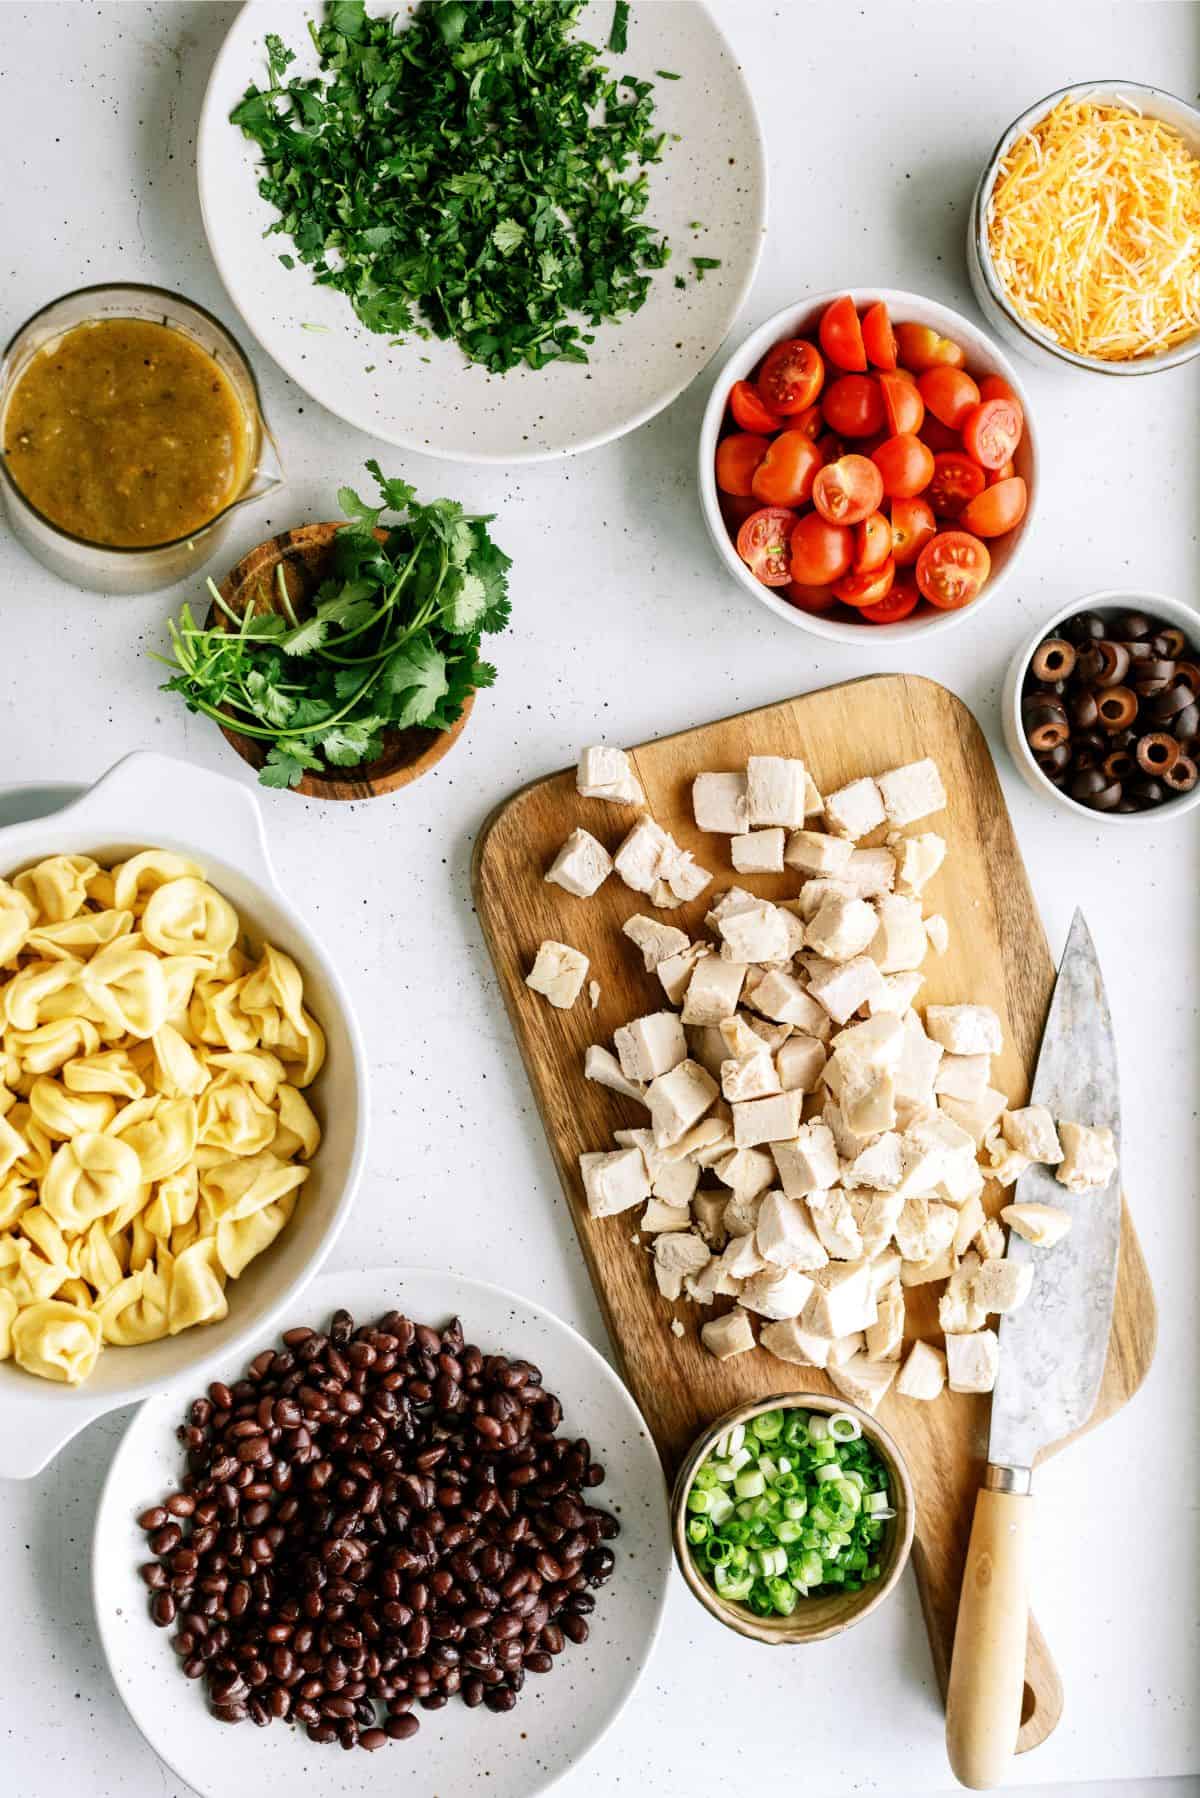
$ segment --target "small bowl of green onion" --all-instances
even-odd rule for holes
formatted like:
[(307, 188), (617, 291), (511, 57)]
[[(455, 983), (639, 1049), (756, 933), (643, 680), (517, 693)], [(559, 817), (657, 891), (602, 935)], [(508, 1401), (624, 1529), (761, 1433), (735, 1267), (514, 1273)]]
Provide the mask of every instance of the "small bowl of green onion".
[(878, 1606), (897, 1583), (912, 1550), (916, 1497), (897, 1443), (867, 1412), (818, 1392), (777, 1395), (727, 1412), (697, 1439), (680, 1470), (671, 1500), (675, 1554), (690, 1590), (715, 1617), (744, 1636), (770, 1644), (799, 1644), (825, 1640), (856, 1624)]

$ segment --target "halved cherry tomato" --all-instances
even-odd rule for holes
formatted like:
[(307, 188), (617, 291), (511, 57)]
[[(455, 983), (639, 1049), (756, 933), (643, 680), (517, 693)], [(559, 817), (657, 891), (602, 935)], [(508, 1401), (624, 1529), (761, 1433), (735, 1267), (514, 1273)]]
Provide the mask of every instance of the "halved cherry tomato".
[(852, 299), (847, 294), (829, 305), (821, 318), (818, 335), (822, 351), (835, 368), (851, 372), (866, 371), (867, 359), (862, 330)]
[(837, 603), (837, 598), (831, 587), (824, 585), (802, 585), (794, 581), (790, 581), (782, 590), (782, 595), (796, 608), (809, 613), (824, 613)]
[(837, 581), (851, 569), (855, 536), (849, 528), (829, 522), (815, 512), (810, 512), (800, 519), (793, 530), (791, 540), (791, 579), (803, 586), (825, 586)]
[(886, 304), (878, 301), (867, 309), (861, 320), (861, 330), (865, 350), (871, 364), (880, 369), (890, 371), (897, 367), (897, 346)]
[(925, 403), (913, 378), (904, 371), (884, 372), (878, 376), (887, 425), (891, 434), (918, 433), (925, 418)]
[(916, 565), (916, 580), (921, 593), (932, 604), (940, 610), (957, 610), (972, 601), (980, 591), (990, 571), (990, 555), (984, 543), (962, 530), (939, 532), (923, 549)]
[(979, 403), (979, 389), (974, 381), (964, 370), (946, 365), (939, 365), (920, 374), (917, 384), (929, 413), (944, 425), (955, 431), (960, 430), (967, 414)]
[(753, 472), (752, 491), (761, 504), (797, 507), (807, 503), (812, 493), (814, 478), (823, 467), (821, 454), (807, 434), (800, 430), (785, 430), (769, 442), (766, 453)]
[(910, 615), (919, 603), (920, 595), (912, 577), (898, 578), (884, 599), (872, 606), (860, 608), (859, 616), (863, 622), (879, 625), (895, 623)]
[(722, 439), (718, 444), (715, 461), (715, 474), (718, 487), (724, 492), (735, 495), (748, 495), (752, 490), (751, 483), (754, 472), (769, 448), (769, 440), (762, 436), (746, 433), (736, 433)]
[(729, 405), (735, 422), (742, 431), (763, 434), (772, 434), (781, 428), (781, 418), (766, 405), (752, 384), (743, 380), (735, 383), (729, 397)]
[(756, 387), (759, 397), (767, 408), (777, 414), (789, 415), (803, 411), (816, 399), (824, 383), (825, 369), (819, 353), (811, 343), (801, 339), (788, 339), (776, 344), (767, 354), (757, 378)]
[(993, 374), (981, 377), (978, 384), (982, 401), (998, 398), (1017, 401), (1017, 395), (1011, 385), (1001, 376)]
[(877, 381), (869, 375), (853, 373), (840, 376), (824, 391), (822, 409), (826, 421), (832, 430), (845, 436), (858, 437), (870, 436), (883, 428), (885, 417), (882, 396)]
[(892, 554), (900, 567), (910, 567), (917, 559), (924, 544), (936, 534), (937, 526), (933, 511), (925, 499), (917, 497), (894, 498), (891, 506)]
[(1019, 475), (988, 486), (965, 507), (960, 517), (963, 528), (982, 538), (996, 537), (1014, 528), (1024, 516), (1027, 505), (1027, 491), (1025, 482)]
[(885, 494), (892, 498), (909, 498), (921, 493), (933, 475), (934, 467), (934, 455), (919, 438), (910, 434), (896, 434), (884, 442), (874, 453), (872, 459), (882, 474)]
[(856, 527), (854, 560), (852, 566), (852, 573), (864, 573), (881, 566), (892, 552), (892, 527), (883, 513), (876, 511)]
[(737, 496), (721, 493), (718, 496), (721, 512), (731, 536), (735, 537), (742, 524), (756, 511), (760, 509), (760, 503), (753, 495)]
[(921, 439), (936, 453), (950, 450), (959, 451), (962, 447), (960, 434), (927, 413), (919, 432)]
[(767, 507), (754, 512), (744, 523), (738, 533), (736, 545), (738, 553), (761, 583), (772, 587), (785, 585), (789, 579), (789, 542), (795, 522), (795, 513), (783, 507)]
[(965, 360), (964, 350), (952, 340), (941, 336), (927, 326), (906, 322), (895, 327), (899, 362), (916, 373), (941, 365), (961, 367)]
[(987, 484), (990, 486), (998, 484), (1002, 480), (1013, 478), (1016, 472), (1014, 463), (1010, 460), (1003, 464), (999, 469), (986, 471), (987, 475)]
[(890, 592), (895, 576), (895, 562), (889, 557), (880, 567), (861, 573), (851, 573), (834, 583), (833, 589), (838, 598), (844, 603), (861, 609), (880, 603)]
[(864, 456), (850, 454), (821, 468), (810, 488), (812, 501), (818, 513), (832, 524), (858, 525), (876, 511), (883, 497), (883, 480), (877, 467)]
[(961, 452), (947, 451), (934, 456), (934, 472), (927, 491), (928, 501), (939, 518), (957, 518), (967, 503), (983, 490), (985, 481), (982, 469), (969, 457)]
[(798, 414), (789, 415), (788, 428), (801, 430), (815, 442), (824, 430), (823, 414), (819, 403), (814, 403)]
[(993, 398), (983, 402), (968, 414), (962, 426), (963, 442), (968, 453), (984, 468), (997, 469), (1011, 459), (1022, 437), (1024, 421), (1021, 407), (1015, 399)]

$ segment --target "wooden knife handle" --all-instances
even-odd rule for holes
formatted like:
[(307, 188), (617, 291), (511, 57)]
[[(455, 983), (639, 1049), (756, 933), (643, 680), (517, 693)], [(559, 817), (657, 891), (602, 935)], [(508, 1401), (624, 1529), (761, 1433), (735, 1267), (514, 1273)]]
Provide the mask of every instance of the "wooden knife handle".
[(946, 1741), (951, 1768), (961, 1785), (983, 1791), (999, 1784), (1017, 1747), (1024, 1688), (1028, 1615), (1028, 1565), (1031, 1540), (1032, 1505), (1030, 1496), (984, 1488), (977, 1496), (959, 1604), (947, 1696)]

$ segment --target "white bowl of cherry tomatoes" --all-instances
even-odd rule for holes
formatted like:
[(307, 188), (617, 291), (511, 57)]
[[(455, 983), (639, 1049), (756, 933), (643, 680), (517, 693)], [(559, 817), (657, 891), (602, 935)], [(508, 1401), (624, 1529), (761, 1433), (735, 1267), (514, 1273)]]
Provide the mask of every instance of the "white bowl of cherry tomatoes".
[(820, 294), (775, 314), (728, 358), (710, 394), (700, 433), (699, 481), (705, 519), (719, 555), (739, 583), (782, 619), (827, 639), (862, 644), (865, 633), (885, 628), (893, 638), (924, 636), (949, 627), (993, 597), (1016, 564), (1034, 514), (1036, 449), (1026, 394), (1010, 362), (988, 337), (959, 313), (913, 293), (882, 289)]

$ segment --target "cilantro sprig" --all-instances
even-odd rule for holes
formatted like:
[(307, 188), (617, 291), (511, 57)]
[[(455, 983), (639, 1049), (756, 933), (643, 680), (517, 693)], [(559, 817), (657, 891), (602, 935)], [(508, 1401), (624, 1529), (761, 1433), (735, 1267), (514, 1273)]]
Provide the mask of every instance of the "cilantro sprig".
[(200, 625), (187, 604), (169, 625), (171, 657), (159, 657), (175, 670), (163, 689), (179, 693), (190, 710), (210, 717), (263, 745), (267, 752), (258, 779), (269, 787), (296, 787), (306, 771), (354, 767), (382, 754), (386, 732), (420, 726), (443, 731), (457, 721), (470, 694), (495, 682), (496, 670), (479, 655), (482, 636), (504, 630), (511, 612), (506, 583), (511, 560), (493, 543), (487, 528), (492, 516), (470, 515), (448, 498), (421, 505), (408, 482), (386, 478), (373, 459), (366, 464), (380, 491), (380, 504), (369, 505), (350, 486), (339, 489), (338, 504), (349, 521), (333, 540), (333, 568), (304, 617), (296, 614), (280, 564), (274, 610), (260, 609), (253, 597), (239, 613), (228, 606), (210, 580), (210, 595), (224, 622)]
[[(263, 150), (259, 191), (279, 212), (269, 232), (284, 234), (317, 283), (344, 292), (365, 327), (394, 336), (410, 332), (454, 339), (468, 358), (499, 374), (522, 363), (537, 370), (555, 360), (585, 362), (595, 326), (636, 312), (648, 297), (651, 275), (669, 261), (669, 245), (642, 219), (648, 204), (647, 166), (660, 160), (665, 136), (653, 128), (653, 84), (630, 75), (610, 76), (594, 46), (570, 36), (583, 0), (426, 0), (408, 20), (366, 15), (363, 0), (334, 0), (310, 31), (320, 58), (320, 75), (300, 78), (292, 69), (294, 54), (275, 33), (267, 37), (267, 86), (252, 85), (230, 116)], [(623, 53), (629, 6), (617, 5), (609, 48)]]

